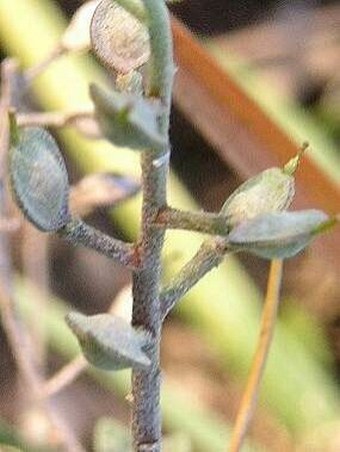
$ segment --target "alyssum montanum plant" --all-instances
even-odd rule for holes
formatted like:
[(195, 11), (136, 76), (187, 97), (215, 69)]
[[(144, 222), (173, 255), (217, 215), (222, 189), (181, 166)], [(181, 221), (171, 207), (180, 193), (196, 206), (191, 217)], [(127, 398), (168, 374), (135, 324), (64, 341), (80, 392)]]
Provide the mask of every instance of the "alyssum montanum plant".
[[(302, 151), (282, 168), (271, 168), (242, 184), (226, 201), (219, 213), (187, 212), (171, 208), (167, 203), (166, 185), (169, 163), (170, 147), (168, 131), (174, 70), (172, 43), (168, 13), (164, 0), (104, 0), (96, 3), (90, 29), (92, 49), (98, 57), (115, 76), (115, 89), (105, 89), (94, 84), (89, 89), (95, 109), (95, 119), (103, 136), (117, 146), (128, 147), (140, 153), (143, 197), (141, 229), (138, 243), (126, 243), (102, 233), (71, 214), (69, 207), (69, 184), (65, 164), (55, 141), (47, 131), (39, 127), (18, 127), (15, 114), (11, 114), (11, 145), (9, 157), (9, 168), (12, 187), (17, 203), (27, 218), (39, 229), (46, 232), (55, 232), (74, 244), (89, 247), (131, 269), (133, 285), (133, 311), (131, 323), (111, 314), (88, 316), (78, 313), (70, 313), (65, 320), (77, 337), (85, 357), (93, 365), (109, 371), (132, 367), (132, 426), (133, 448), (138, 451), (159, 451), (161, 447), (161, 420), (160, 405), (161, 375), (159, 354), (163, 320), (175, 304), (210, 270), (221, 262), (228, 253), (249, 252), (266, 259), (285, 259), (293, 256), (307, 246), (316, 235), (332, 226), (337, 221), (318, 210), (287, 212), (294, 195), (294, 173), (299, 163)], [(166, 287), (161, 287), (161, 255), (166, 229), (185, 229), (207, 233), (214, 237), (206, 240), (193, 258)]]

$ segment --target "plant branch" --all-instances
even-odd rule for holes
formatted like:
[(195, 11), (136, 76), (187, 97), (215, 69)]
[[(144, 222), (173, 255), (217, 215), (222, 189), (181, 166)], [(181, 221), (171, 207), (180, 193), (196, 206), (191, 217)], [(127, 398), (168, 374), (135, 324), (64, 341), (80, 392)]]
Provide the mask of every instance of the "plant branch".
[(221, 238), (216, 238), (214, 239), (206, 240), (192, 259), (183, 266), (183, 267), (162, 290), (160, 296), (161, 314), (162, 322), (168, 314), (182, 297), (210, 271), (221, 263), (228, 252), (228, 249), (226, 240)]
[[(38, 389), (38, 378), (35, 371), (33, 360), (23, 337), (21, 327), (18, 320), (15, 315), (15, 309), (14, 304), (11, 298), (12, 282), (12, 272), (9, 245), (6, 235), (2, 233), (0, 236), (0, 303), (2, 319), (2, 323), (5, 330), (18, 365), (21, 374), (29, 386), (34, 388), (35, 393)], [(5, 60), (1, 65), (1, 91), (0, 114), (0, 217), (7, 217), (9, 209), (7, 193), (5, 189), (5, 173), (7, 153), (9, 145), (9, 131), (8, 112), (11, 107), (13, 99), (12, 98), (13, 84), (17, 74), (18, 66), (14, 60)]]
[[(34, 348), (35, 360), (41, 376), (44, 372), (47, 353), (46, 346), (46, 325), (45, 318), (47, 306), (46, 305), (49, 301), (49, 278), (48, 265), (49, 243), (49, 236), (44, 234), (27, 221), (25, 221), (21, 230), (22, 239), (21, 240), (21, 255), (23, 272), (27, 278), (39, 288), (39, 293), (32, 301), (35, 306), (36, 312), (39, 312), (40, 322), (36, 322), (36, 317), (31, 318), (26, 328), (30, 331)], [(40, 245), (37, 247), (37, 242)]]
[(160, 99), (164, 110), (161, 120), (161, 129), (167, 135), (169, 126), (173, 78), (175, 70), (173, 60), (172, 37), (168, 13), (167, 8), (164, 3), (154, 0), (143, 0), (147, 13), (147, 23), (149, 30), (151, 52), (151, 56), (149, 64), (149, 83), (147, 89), (147, 96)]
[(0, 233), (10, 233), (15, 232), (19, 229), (21, 225), (21, 221), (17, 218), (7, 217), (9, 218), (0, 218)]
[[(12, 297), (12, 272), (8, 241), (4, 234), (0, 234), (0, 308), (3, 327), (5, 331), (19, 370), (20, 375), (27, 385), (25, 393), (43, 409), (50, 423), (57, 430), (60, 442), (66, 451), (83, 452), (83, 448), (77, 440), (68, 426), (64, 424), (48, 401), (41, 401), (40, 392), (42, 385), (42, 379), (36, 367), (35, 358), (27, 331), (17, 315), (15, 302)], [(0, 120), (0, 180), (1, 184), (0, 197), (0, 216), (8, 216), (8, 201), (5, 189), (5, 163), (9, 142), (8, 110), (15, 103), (17, 94), (13, 92), (13, 87), (16, 83), (18, 66), (14, 60), (5, 60), (1, 65), (1, 83)]]
[(34, 79), (41, 75), (51, 64), (64, 55), (68, 51), (61, 45), (59, 45), (51, 52), (41, 61), (35, 65), (27, 69), (24, 74), (25, 79), (27, 84), (32, 83)]
[(79, 355), (67, 364), (47, 381), (45, 383), (42, 389), (41, 393), (43, 398), (49, 398), (56, 394), (69, 385), (88, 367), (88, 363), (83, 355)]
[(78, 245), (80, 244), (88, 248), (96, 250), (97, 252), (106, 256), (131, 269), (136, 269), (139, 264), (135, 246), (111, 237), (92, 227), (81, 220), (74, 217), (69, 223), (58, 231), (58, 234), (74, 245)]
[(50, 127), (54, 127), (58, 128), (70, 125), (79, 120), (86, 119), (94, 119), (94, 115), (93, 111), (85, 111), (83, 112), (74, 112), (70, 113), (62, 112), (40, 112), (18, 113), (16, 116), (17, 124), (22, 127), (33, 126)]
[[(1, 73), (1, 87), (0, 110), (0, 218), (4, 219), (9, 217), (8, 198), (8, 193), (6, 189), (6, 162), (9, 145), (9, 127), (8, 112), (12, 105), (14, 100), (13, 86), (15, 83), (18, 76), (18, 64), (12, 59), (8, 59), (3, 61), (0, 67)], [(9, 293), (11, 289), (11, 264), (8, 237), (2, 233), (0, 235), (0, 273), (7, 292)]]
[(230, 452), (236, 452), (240, 451), (244, 439), (254, 412), (258, 396), (260, 383), (262, 378), (269, 350), (273, 335), (279, 302), (279, 295), (282, 278), (283, 260), (273, 260), (271, 264), (266, 296), (262, 315), (260, 332), (258, 343), (243, 397), (237, 417), (230, 445)]
[(147, 19), (146, 13), (143, 4), (141, 4), (141, 2), (133, 0), (115, 0), (115, 2), (125, 9), (128, 12), (142, 23), (146, 23)]
[[(155, 227), (154, 222), (160, 208), (167, 204), (166, 193), (166, 183), (168, 171), (169, 161), (165, 156), (170, 152), (168, 143), (164, 148), (157, 152), (156, 158), (161, 164), (155, 164), (155, 151), (151, 150), (143, 153), (141, 158), (142, 168), (143, 201), (142, 210), (142, 228), (139, 248), (141, 260), (141, 269), (133, 272), (133, 307), (132, 324), (136, 327), (141, 327), (150, 333), (153, 339), (147, 353), (152, 364), (147, 371), (133, 370), (132, 375), (132, 394), (133, 398), (132, 417), (132, 432), (134, 449), (139, 452), (159, 452), (161, 448), (160, 376), (160, 359), (161, 319), (159, 299), (161, 272), (161, 253), (164, 241), (165, 231)], [(158, 97), (162, 103), (163, 111), (159, 121), (161, 133), (168, 137), (172, 84), (173, 66), (172, 39), (168, 14), (165, 4), (157, 0), (144, 0), (150, 37), (151, 59), (149, 66), (149, 84), (146, 90), (146, 95), (150, 97)]]
[(156, 224), (160, 227), (167, 229), (181, 229), (216, 235), (226, 236), (230, 232), (230, 228), (225, 217), (219, 214), (207, 212), (193, 212), (180, 210), (169, 207), (162, 208), (156, 218)]

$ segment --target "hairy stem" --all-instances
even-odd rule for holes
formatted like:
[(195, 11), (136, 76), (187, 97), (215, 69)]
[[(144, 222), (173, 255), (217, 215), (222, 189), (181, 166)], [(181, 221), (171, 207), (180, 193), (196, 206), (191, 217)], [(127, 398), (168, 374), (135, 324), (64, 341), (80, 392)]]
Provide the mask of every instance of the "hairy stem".
[(260, 332), (258, 343), (245, 390), (237, 417), (230, 445), (230, 452), (236, 452), (240, 451), (244, 439), (256, 406), (260, 384), (263, 374), (268, 355), (269, 350), (273, 335), (279, 302), (279, 295), (282, 278), (283, 260), (273, 260), (271, 263), (270, 272), (268, 280), (267, 291), (262, 315)]
[(142, 266), (142, 270), (133, 273), (133, 307), (132, 324), (137, 327), (142, 327), (152, 334), (153, 341), (148, 352), (152, 365), (147, 371), (134, 370), (132, 376), (133, 409), (132, 416), (132, 429), (135, 451), (160, 451), (161, 437), (160, 390), (160, 375), (159, 352), (161, 333), (161, 322), (159, 300), (159, 293), (161, 270), (161, 254), (164, 238), (164, 231), (153, 227), (153, 216), (156, 212), (158, 202), (164, 201), (165, 193), (163, 182), (165, 177), (164, 168), (155, 171), (152, 165), (153, 153), (143, 156), (143, 185), (144, 191), (142, 219), (143, 223), (142, 239), (140, 249)]
[(145, 23), (147, 19), (145, 11), (143, 4), (141, 4), (141, 2), (133, 0), (115, 0), (116, 2), (117, 3), (142, 23)]
[(181, 229), (217, 235), (227, 235), (230, 231), (230, 227), (228, 226), (226, 218), (219, 214), (206, 212), (196, 212), (184, 211), (168, 207), (161, 209), (157, 217), (156, 221), (159, 226), (168, 229)]
[(111, 237), (90, 226), (81, 220), (74, 217), (67, 225), (58, 231), (59, 234), (74, 245), (78, 245), (80, 244), (88, 248), (93, 249), (113, 260), (131, 269), (138, 267), (138, 258), (134, 245), (127, 243)]
[[(163, 247), (165, 231), (155, 227), (155, 219), (160, 208), (167, 204), (166, 193), (166, 183), (168, 172), (168, 159), (163, 157), (170, 152), (168, 145), (157, 154), (152, 150), (143, 153), (142, 158), (143, 203), (142, 210), (142, 228), (139, 247), (141, 263), (141, 269), (133, 272), (133, 307), (132, 324), (137, 327), (142, 327), (151, 333), (153, 340), (148, 351), (148, 355), (152, 363), (148, 371), (133, 370), (132, 377), (132, 393), (133, 397), (132, 422), (133, 445), (135, 450), (141, 452), (157, 452), (161, 450), (160, 374), (160, 360), (159, 356), (161, 335), (161, 317), (159, 299), (161, 268), (161, 252)], [(151, 62), (149, 66), (149, 84), (147, 90), (147, 96), (160, 98), (163, 108), (163, 113), (160, 119), (160, 132), (168, 136), (173, 70), (172, 41), (168, 13), (164, 3), (158, 0), (143, 0), (149, 28), (151, 52)], [(161, 165), (155, 165), (155, 159), (161, 161)]]

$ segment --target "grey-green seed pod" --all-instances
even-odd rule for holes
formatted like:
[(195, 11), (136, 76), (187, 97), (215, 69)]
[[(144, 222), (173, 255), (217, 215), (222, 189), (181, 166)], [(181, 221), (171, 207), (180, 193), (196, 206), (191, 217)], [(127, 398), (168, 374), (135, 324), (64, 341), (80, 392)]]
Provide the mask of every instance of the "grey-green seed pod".
[(27, 218), (38, 228), (43, 231), (55, 231), (63, 227), (70, 219), (68, 207), (69, 183), (65, 164), (55, 141), (48, 132), (40, 128), (29, 128), (18, 130), (12, 117), (11, 132), (12, 142), (9, 154), (9, 170), (12, 188), (19, 206)]
[(234, 228), (228, 236), (228, 243), (231, 249), (248, 252), (266, 259), (283, 259), (292, 257), (302, 250), (313, 240), (315, 236), (333, 226), (337, 221), (333, 218), (329, 218), (324, 212), (317, 210), (305, 210), (301, 211), (266, 213), (244, 222)]
[(145, 369), (149, 367), (150, 361), (144, 350), (148, 346), (150, 339), (149, 335), (145, 332), (134, 328), (122, 318), (108, 314), (100, 314), (91, 316), (87, 316), (80, 313), (72, 312), (66, 316), (66, 321), (78, 340), (85, 358), (93, 365), (104, 370), (118, 370), (131, 367), (141, 369)]
[(124, 93), (113, 91), (109, 92), (94, 84), (90, 86), (90, 94), (95, 106), (96, 116), (101, 129), (106, 138), (117, 146), (126, 147), (137, 150), (153, 149), (158, 150), (165, 146), (166, 141), (164, 136), (160, 135), (158, 120), (161, 108), (158, 103), (130, 93)]
[(282, 168), (274, 167), (264, 171), (243, 183), (226, 201), (221, 210), (221, 214), (225, 215), (228, 219), (228, 223), (233, 227), (238, 224), (262, 214), (286, 210), (292, 202), (295, 192), (295, 188), (294, 173), (298, 165), (306, 146), (304, 145), (301, 151)]

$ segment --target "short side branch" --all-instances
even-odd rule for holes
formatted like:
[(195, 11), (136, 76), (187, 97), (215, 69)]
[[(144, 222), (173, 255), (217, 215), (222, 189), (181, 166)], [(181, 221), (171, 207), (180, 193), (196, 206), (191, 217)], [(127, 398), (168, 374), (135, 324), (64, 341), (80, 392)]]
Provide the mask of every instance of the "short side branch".
[(135, 246), (111, 237), (92, 227), (79, 219), (72, 219), (67, 225), (58, 231), (59, 234), (74, 245), (81, 245), (95, 250), (99, 253), (104, 255), (131, 269), (135, 269), (138, 268), (138, 261), (139, 261)]
[(192, 212), (184, 211), (165, 206), (159, 213), (156, 219), (157, 226), (169, 229), (181, 229), (194, 231), (216, 235), (226, 236), (230, 231), (230, 227), (227, 222), (226, 218), (219, 214), (201, 211), (202, 212)]

